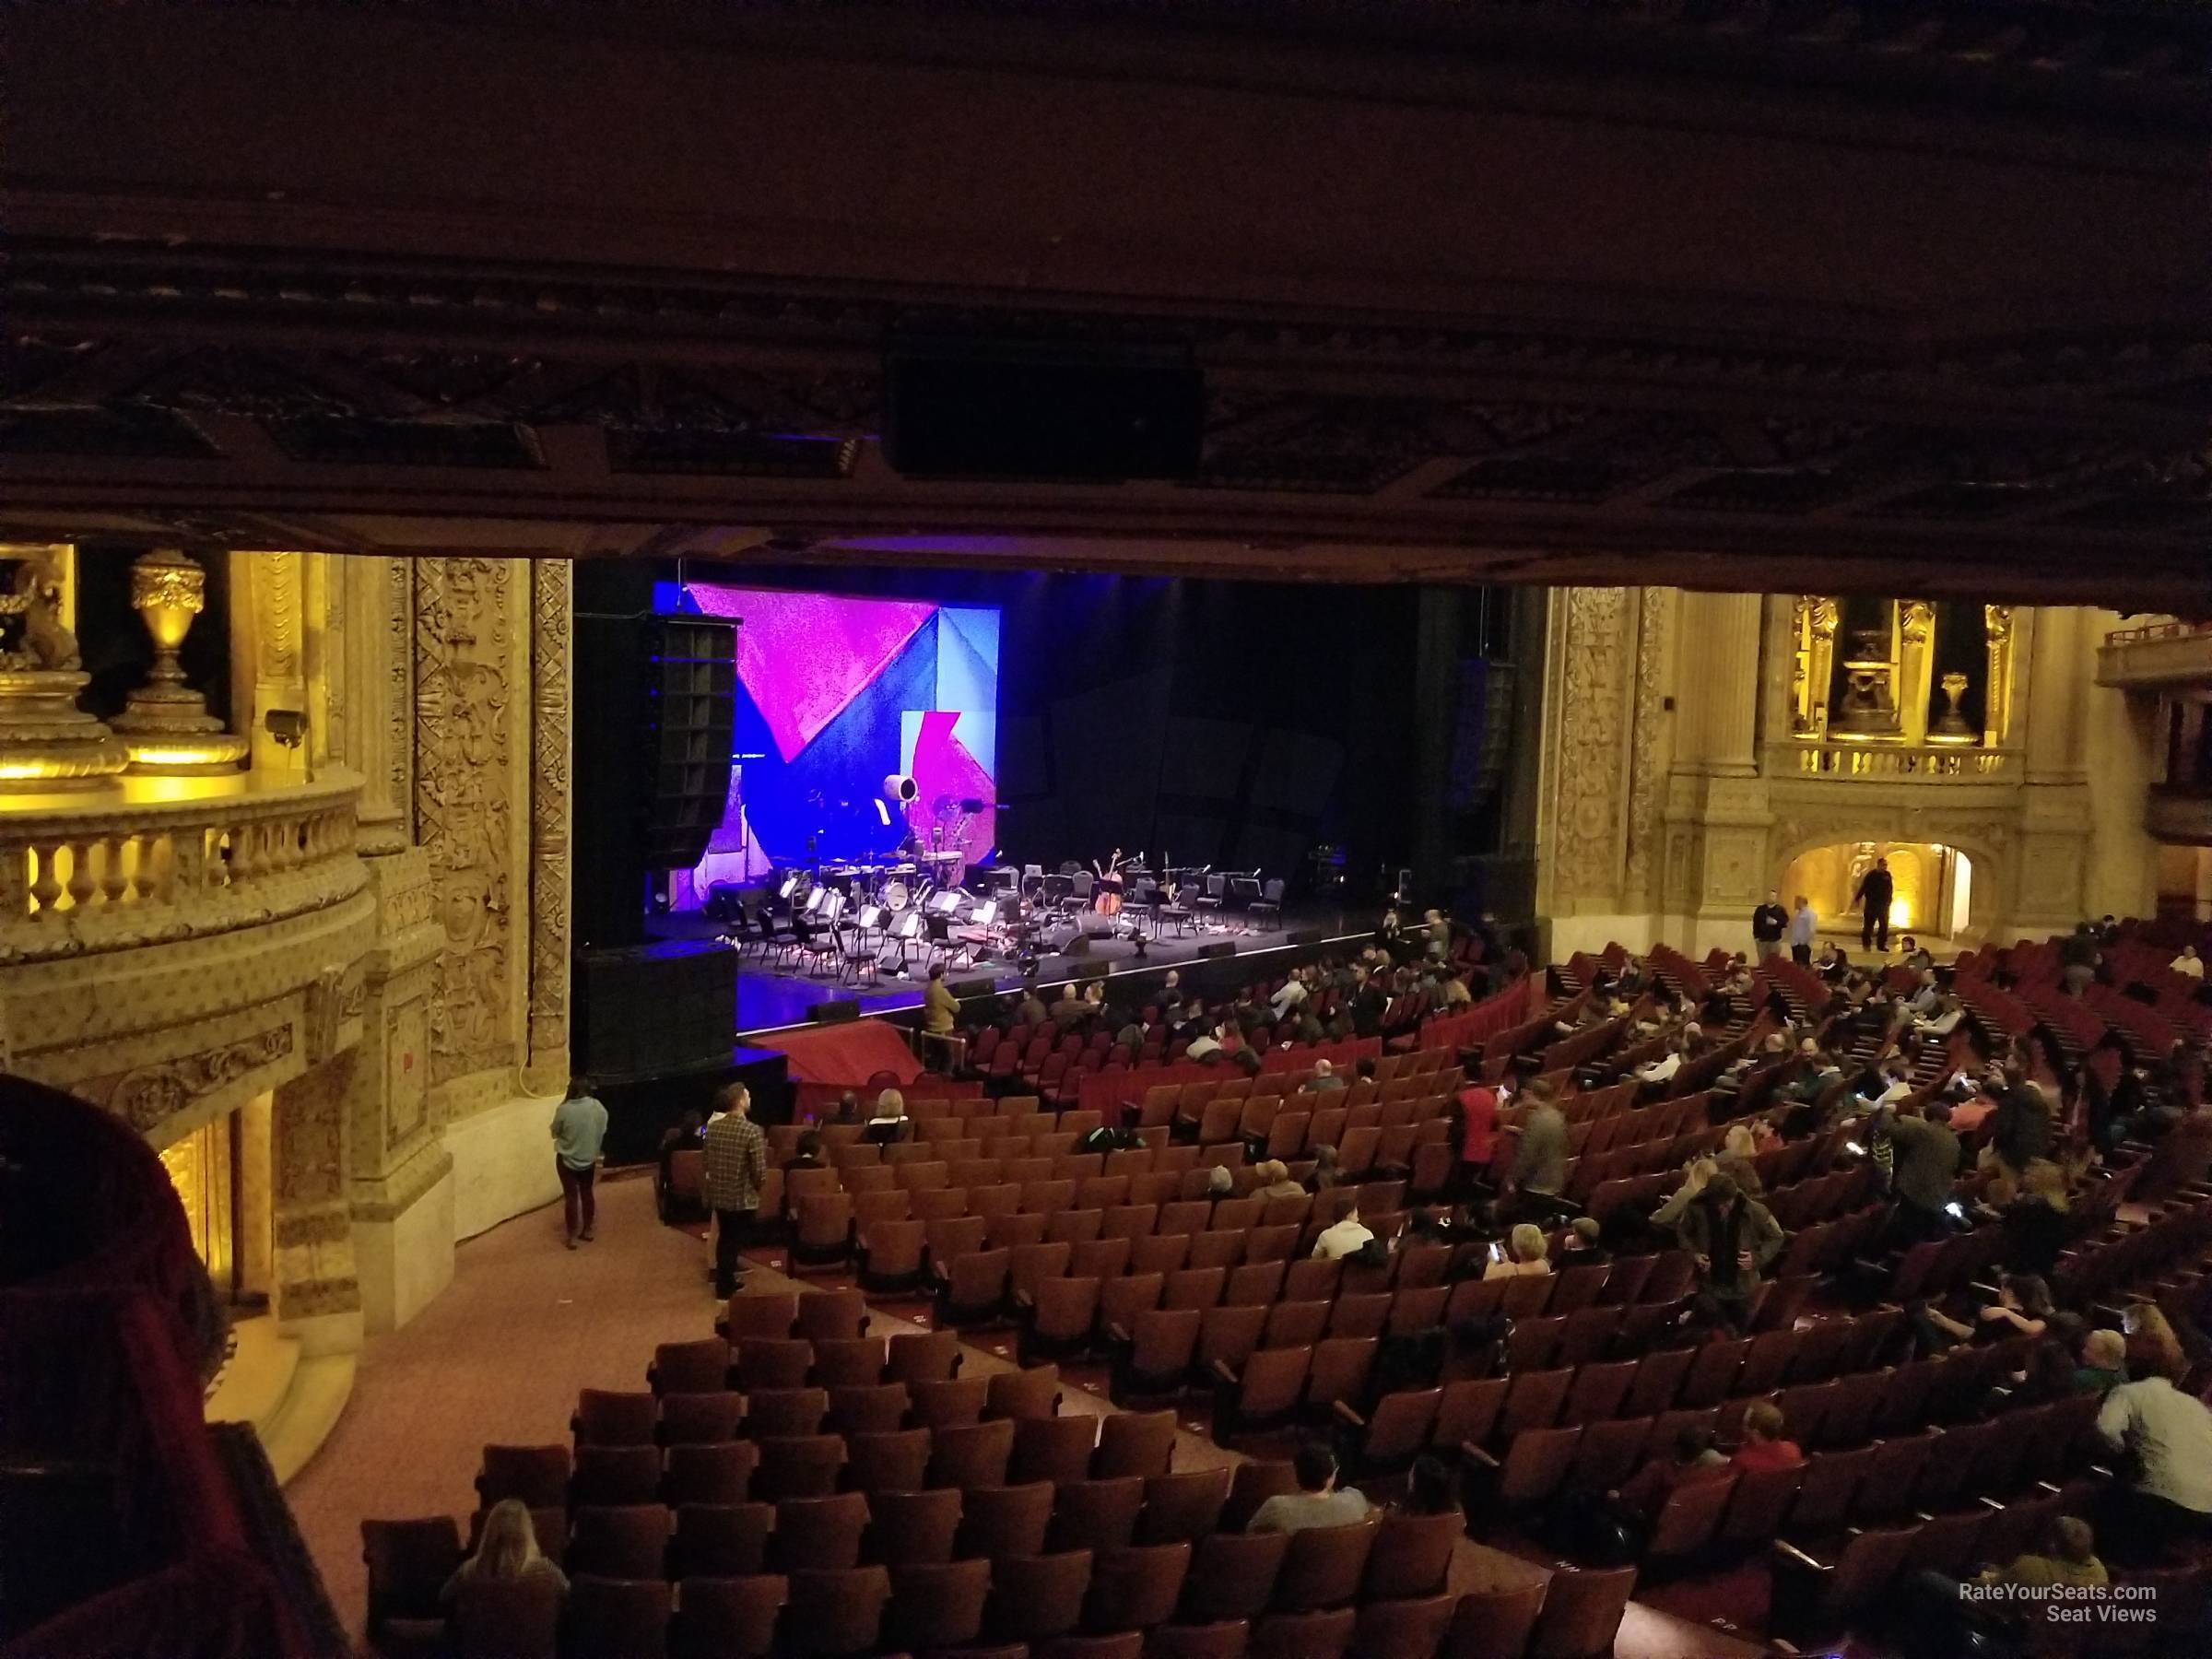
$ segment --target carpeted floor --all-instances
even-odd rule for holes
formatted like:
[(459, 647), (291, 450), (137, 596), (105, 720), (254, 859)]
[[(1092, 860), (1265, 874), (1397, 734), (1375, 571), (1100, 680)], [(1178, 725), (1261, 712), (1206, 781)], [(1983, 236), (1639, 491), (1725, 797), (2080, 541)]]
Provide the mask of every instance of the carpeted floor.
[[(453, 1284), (406, 1329), (371, 1341), (360, 1361), (353, 1399), (328, 1441), (286, 1491), (309, 1547), (353, 1639), (360, 1637), (365, 1585), (358, 1524), (364, 1517), (466, 1516), (476, 1507), (472, 1481), (483, 1444), (563, 1441), (580, 1388), (638, 1389), (656, 1345), (710, 1334), (714, 1310), (706, 1242), (695, 1232), (659, 1225), (647, 1171), (602, 1182), (596, 1241), (566, 1252), (558, 1205), (514, 1219), (459, 1247)], [(1760, 1647), (1632, 1604), (1616, 1646), (1619, 1659), (1729, 1659), (1760, 1653)], [(1455, 1554), (1450, 1587), (1457, 1593), (1522, 1582), (1543, 1568), (1465, 1540)], [(1242, 1461), (1206, 1438), (1203, 1415), (1186, 1406), (1174, 1459), (1179, 1469)], [(1108, 1413), (1103, 1367), (1064, 1367), (1064, 1410)], [(1012, 1333), (986, 1333), (968, 1345), (967, 1373), (1012, 1368)], [(875, 1304), (873, 1332), (928, 1327), (928, 1303), (916, 1300)], [(790, 1287), (774, 1251), (757, 1253), (749, 1288), (762, 1291)], [(816, 1276), (806, 1282), (820, 1288), (850, 1281)]]

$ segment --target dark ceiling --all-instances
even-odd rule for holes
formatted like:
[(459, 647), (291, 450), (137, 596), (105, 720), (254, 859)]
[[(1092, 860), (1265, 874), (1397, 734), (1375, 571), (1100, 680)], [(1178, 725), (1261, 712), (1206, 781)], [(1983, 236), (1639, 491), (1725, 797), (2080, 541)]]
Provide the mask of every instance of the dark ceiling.
[[(2203, 7), (1393, 5), (1285, 6), (1265, 41), (1213, 29), (1243, 10), (1100, 3), (1047, 36), (1025, 5), (878, 12), (780, 6), (622, 17), (560, 9), (525, 34), (509, 8), (419, 7), (403, 21), (308, 6), (21, 13), (8, 206), (0, 362), (0, 529), (337, 547), (961, 561), (1361, 580), (1659, 581), (2204, 607), (2212, 544), (2212, 243), (2202, 135), (2212, 102)], [(877, 448), (884, 340), (918, 324), (1067, 343), (1173, 345), (1205, 370), (1207, 432), (1199, 475), (1175, 483), (946, 482), (899, 477)], [(683, 143), (640, 115), (580, 105), (606, 88), (647, 93), (685, 116)], [(135, 72), (159, 53), (176, 73), (155, 90)]]

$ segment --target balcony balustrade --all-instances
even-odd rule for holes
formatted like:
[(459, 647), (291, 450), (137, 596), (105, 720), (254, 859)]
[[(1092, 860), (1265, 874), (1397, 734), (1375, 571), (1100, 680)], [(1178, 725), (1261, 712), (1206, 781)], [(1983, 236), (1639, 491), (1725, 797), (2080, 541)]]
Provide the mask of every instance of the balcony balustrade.
[(160, 944), (266, 924), (327, 907), (361, 889), (367, 877), (354, 850), (359, 777), (335, 770), (312, 782), (247, 775), (218, 779), (127, 778), (94, 795), (14, 796), (0, 800), (0, 964), (20, 964)]

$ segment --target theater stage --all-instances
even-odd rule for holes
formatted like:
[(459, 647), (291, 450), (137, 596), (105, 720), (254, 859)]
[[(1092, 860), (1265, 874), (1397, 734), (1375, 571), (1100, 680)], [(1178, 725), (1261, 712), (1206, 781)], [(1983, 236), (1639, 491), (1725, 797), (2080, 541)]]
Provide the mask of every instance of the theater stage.
[[(1092, 939), (1087, 951), (1041, 956), (1035, 983), (1051, 990), (1069, 981), (1184, 968), (1202, 959), (1201, 951), (1232, 946), (1237, 963), (1263, 956), (1288, 962), (1292, 948), (1312, 951), (1331, 947), (1356, 948), (1374, 938), (1378, 918), (1341, 909), (1288, 911), (1280, 927), (1152, 939), (1141, 948), (1127, 939)], [(739, 1042), (767, 1041), (774, 1032), (815, 1022), (818, 1004), (853, 1000), (865, 1017), (917, 1009), (923, 1000), (924, 972), (918, 966), (912, 980), (885, 975), (879, 982), (853, 983), (832, 976), (777, 970), (748, 950), (739, 963), (733, 1032)], [(648, 922), (652, 933), (665, 939), (715, 937), (719, 926), (696, 912), (660, 915)], [(947, 978), (961, 983), (989, 979), (997, 992), (1018, 991), (1024, 978), (1010, 961), (994, 960), (969, 969), (947, 968)], [(1221, 971), (1218, 981), (1209, 974), (1208, 994), (1220, 994), (1249, 976), (1245, 969), (1219, 957), (1211, 959)]]

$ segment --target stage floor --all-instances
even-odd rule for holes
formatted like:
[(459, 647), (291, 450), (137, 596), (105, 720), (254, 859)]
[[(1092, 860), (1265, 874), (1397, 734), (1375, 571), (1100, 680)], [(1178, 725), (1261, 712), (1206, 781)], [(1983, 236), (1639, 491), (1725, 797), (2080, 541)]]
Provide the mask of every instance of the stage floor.
[[(1291, 933), (1319, 933), (1324, 941), (1358, 946), (1372, 936), (1378, 919), (1342, 910), (1321, 912), (1290, 910), (1279, 928), (1225, 933), (1217, 932), (1150, 940), (1140, 956), (1134, 941), (1096, 939), (1083, 955), (1051, 954), (1040, 958), (1037, 983), (1052, 989), (1073, 979), (1095, 977), (1102, 967), (1108, 976), (1181, 966), (1197, 959), (1202, 947), (1232, 943), (1240, 959), (1288, 948)], [(767, 1037), (775, 1031), (813, 1022), (810, 1010), (824, 1000), (856, 1000), (863, 1015), (883, 1015), (919, 1007), (923, 998), (921, 970), (908, 981), (887, 975), (878, 983), (848, 982), (762, 966), (749, 954), (742, 959), (737, 978), (734, 1032), (740, 1042)], [(652, 918), (647, 928), (657, 936), (671, 938), (712, 937), (717, 928), (701, 915), (683, 914)], [(947, 968), (948, 978), (964, 982), (990, 977), (998, 991), (1018, 990), (1023, 979), (1012, 963), (995, 960), (968, 969)]]

